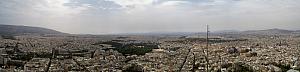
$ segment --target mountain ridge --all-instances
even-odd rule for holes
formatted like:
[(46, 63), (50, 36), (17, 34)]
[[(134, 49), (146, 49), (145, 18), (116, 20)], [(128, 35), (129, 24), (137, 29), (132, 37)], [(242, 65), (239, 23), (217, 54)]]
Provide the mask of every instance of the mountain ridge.
[(295, 33), (298, 31), (296, 30), (290, 30), (282, 29), (275, 28), (271, 29), (259, 30), (250, 30), (241, 32), (241, 33), (252, 34), (288, 34)]
[(68, 34), (66, 33), (61, 32), (51, 29), (39, 27), (27, 26), (26, 26), (10, 25), (0, 24), (0, 35), (18, 35), (33, 34), (41, 34), (39, 35), (44, 34)]

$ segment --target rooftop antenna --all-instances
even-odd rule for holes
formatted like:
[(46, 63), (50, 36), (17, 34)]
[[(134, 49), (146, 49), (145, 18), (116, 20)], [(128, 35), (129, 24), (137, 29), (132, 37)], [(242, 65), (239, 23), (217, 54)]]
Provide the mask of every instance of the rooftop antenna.
[(208, 65), (209, 67), (209, 62), (208, 55), (209, 57), (208, 53), (209, 39), (209, 25), (207, 25), (207, 29), (206, 32), (207, 30), (206, 35), (206, 57), (205, 55), (206, 59), (205, 57), (207, 63), (206, 66), (206, 70), (207, 68), (206, 72), (209, 72), (209, 68)]

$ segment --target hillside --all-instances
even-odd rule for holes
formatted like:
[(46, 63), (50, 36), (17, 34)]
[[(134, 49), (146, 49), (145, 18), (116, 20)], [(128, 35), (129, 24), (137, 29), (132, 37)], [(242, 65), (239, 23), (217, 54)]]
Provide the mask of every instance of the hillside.
[(45, 28), (37, 27), (23, 26), (7, 25), (1, 25), (0, 23), (0, 35), (17, 35), (32, 34), (66, 34), (61, 32), (54, 30)]

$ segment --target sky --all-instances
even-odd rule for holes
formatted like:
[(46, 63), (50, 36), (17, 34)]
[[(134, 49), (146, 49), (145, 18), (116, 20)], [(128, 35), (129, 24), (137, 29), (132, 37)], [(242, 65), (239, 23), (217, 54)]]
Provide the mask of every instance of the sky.
[(0, 0), (0, 24), (33, 26), (48, 28), (67, 33), (78, 34), (105, 34), (128, 33), (166, 32), (201, 32), (205, 31), (206, 25), (209, 25), (212, 31), (227, 30), (249, 30), (266, 29), (277, 28), (293, 30), (300, 30), (300, 0)]

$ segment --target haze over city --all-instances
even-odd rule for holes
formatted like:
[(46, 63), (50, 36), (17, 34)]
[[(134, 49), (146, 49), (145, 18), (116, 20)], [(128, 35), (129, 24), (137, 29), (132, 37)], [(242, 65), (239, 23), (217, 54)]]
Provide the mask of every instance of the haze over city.
[(299, 18), (300, 20), (300, 0), (0, 0), (0, 24), (17, 25), (34, 26), (48, 28), (67, 33), (78, 34), (103, 34), (126, 33), (164, 32), (201, 32), (205, 31), (206, 25), (210, 25), (212, 31), (225, 30), (257, 30), (277, 28), (283, 29), (294, 30), (300, 29)]

